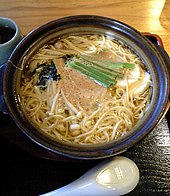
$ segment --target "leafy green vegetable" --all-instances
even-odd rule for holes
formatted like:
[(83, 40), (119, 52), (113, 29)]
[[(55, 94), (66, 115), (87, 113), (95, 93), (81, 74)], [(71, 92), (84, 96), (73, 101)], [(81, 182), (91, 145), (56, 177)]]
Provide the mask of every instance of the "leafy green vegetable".
[(132, 69), (136, 66), (133, 64), (121, 62), (101, 61), (97, 61), (91, 58), (82, 56), (81, 55), (77, 56), (73, 55), (67, 55), (63, 57), (67, 66), (68, 66), (80, 72), (88, 77), (89, 77), (105, 87), (110, 87), (111, 85), (115, 85), (117, 82), (117, 78), (123, 78), (124, 76), (124, 69)]
[[(88, 58), (83, 57), (82, 59), (81, 57), (81, 61), (83, 59), (86, 65), (88, 62), (90, 66), (91, 63), (91, 66), (95, 67), (95, 69), (99, 69), (108, 75), (113, 76), (114, 76), (118, 77), (123, 78), (123, 74), (114, 69), (110, 66), (111, 67), (107, 66), (107, 63), (109, 62), (105, 61), (94, 61)], [(120, 69), (121, 66), (122, 70), (124, 68), (120, 65), (116, 63), (112, 62), (112, 64), (116, 67), (118, 68), (116, 69)]]
[(108, 86), (113, 85), (115, 84), (115, 80), (108, 77), (101, 72), (94, 69), (91, 69), (91, 70), (86, 67), (82, 64), (78, 62), (74, 63), (73, 63), (69, 61), (68, 60), (67, 65), (70, 67), (77, 70), (78, 71), (87, 76), (91, 78), (97, 82), (101, 84), (106, 87), (110, 87)]
[(136, 66), (134, 64), (122, 62), (114, 62), (108, 61), (104, 62), (103, 60), (103, 64), (104, 63), (106, 67), (113, 69), (115, 69), (120, 70), (125, 68), (130, 69), (132, 69)]

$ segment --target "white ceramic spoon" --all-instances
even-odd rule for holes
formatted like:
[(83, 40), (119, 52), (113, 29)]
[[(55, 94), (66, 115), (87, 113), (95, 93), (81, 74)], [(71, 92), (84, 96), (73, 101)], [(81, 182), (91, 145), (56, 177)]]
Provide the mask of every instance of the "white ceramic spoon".
[(96, 196), (114, 196), (123, 195), (128, 193), (134, 189), (138, 183), (139, 179), (139, 171), (135, 163), (131, 160), (125, 157), (121, 156), (115, 156), (117, 157), (110, 158), (102, 162), (93, 168), (91, 169), (82, 176), (73, 182), (65, 186), (58, 189), (42, 195), (43, 196)]

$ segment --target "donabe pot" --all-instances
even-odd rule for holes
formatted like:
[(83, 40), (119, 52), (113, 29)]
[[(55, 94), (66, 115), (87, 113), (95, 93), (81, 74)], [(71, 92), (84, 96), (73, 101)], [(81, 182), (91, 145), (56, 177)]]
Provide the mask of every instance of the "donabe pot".
[[(71, 16), (52, 21), (36, 29), (27, 35), (18, 45), (11, 56), (7, 64), (4, 76), (3, 85), (3, 96), (7, 111), (21, 130), (32, 140), (39, 145), (55, 153), (58, 153), (65, 156), (73, 158), (86, 159), (97, 159), (112, 156), (124, 152), (143, 138), (153, 129), (164, 115), (167, 110), (169, 99), (168, 101), (169, 93), (169, 76), (168, 69), (170, 62), (169, 58), (165, 51), (159, 46), (153, 44), (142, 34), (133, 28), (121, 22), (108, 18), (97, 16), (81, 15), (83, 16)], [(46, 136), (33, 125), (25, 116), (21, 106), (19, 93), (21, 76), (25, 66), (30, 57), (43, 45), (54, 38), (74, 33), (83, 33), (81, 32), (98, 33), (103, 33), (112, 36), (116, 39), (120, 40), (128, 46), (138, 53), (150, 72), (153, 83), (153, 93), (149, 109), (145, 115), (133, 129), (123, 136), (113, 141), (106, 143), (94, 145), (85, 145), (87, 146), (64, 143), (66, 142), (56, 141)]]

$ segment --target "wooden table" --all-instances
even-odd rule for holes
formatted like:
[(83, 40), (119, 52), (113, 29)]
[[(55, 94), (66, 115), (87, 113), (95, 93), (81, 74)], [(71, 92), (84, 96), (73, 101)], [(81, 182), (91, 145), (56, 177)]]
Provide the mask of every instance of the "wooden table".
[[(29, 0), (25, 1), (19, 0), (0, 0), (0, 15), (11, 18), (17, 22), (24, 36), (37, 27), (52, 20), (67, 16), (87, 14), (104, 16), (118, 20), (128, 24), (133, 27), (142, 32), (150, 32), (159, 35), (162, 39), (166, 51), (170, 56), (170, 0), (144, 0), (140, 1), (136, 0), (68, 0), (46, 0), (42, 1), (38, 0)], [(90, 162), (70, 161), (65, 159), (59, 158), (60, 161), (52, 160), (54, 157), (47, 151), (45, 155), (43, 150), (38, 148), (24, 137), (20, 143), (19, 148), (15, 148), (13, 144), (9, 143), (9, 136), (11, 142), (15, 140), (19, 141), (22, 137), (10, 117), (0, 114), (0, 131), (2, 138), (0, 136), (0, 145), (1, 163), (5, 166), (0, 168), (6, 173), (1, 177), (3, 180), (3, 187), (0, 191), (0, 195), (28, 195), (37, 195), (60, 187), (74, 180), (99, 161)], [(170, 195), (170, 135), (165, 118), (163, 123), (158, 126), (151, 134), (136, 146), (123, 155), (129, 157), (136, 162), (140, 170), (141, 177), (138, 186), (130, 195)], [(29, 144), (34, 151), (30, 155)], [(32, 154), (40, 155), (38, 157), (32, 156)], [(24, 151), (21, 150), (24, 145)], [(43, 159), (46, 158), (50, 160)]]
[(52, 20), (71, 15), (91, 14), (104, 16), (119, 20), (128, 24), (132, 26), (142, 32), (151, 32), (157, 34), (162, 38), (164, 45), (166, 51), (170, 54), (170, 0), (144, 0), (140, 1), (130, 0), (70, 0), (46, 0), (42, 1), (38, 0), (29, 0), (25, 1), (19, 0), (0, 0), (0, 15), (12, 18), (17, 22), (21, 29), (24, 35), (28, 33), (35, 28), (51, 20)]

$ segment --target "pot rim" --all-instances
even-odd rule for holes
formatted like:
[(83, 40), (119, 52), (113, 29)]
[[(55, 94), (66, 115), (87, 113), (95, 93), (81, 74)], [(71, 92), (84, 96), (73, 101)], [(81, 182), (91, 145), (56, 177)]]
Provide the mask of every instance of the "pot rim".
[[(12, 54), (7, 64), (4, 79), (4, 97), (7, 108), (11, 116), (16, 123), (25, 134), (32, 140), (41, 146), (53, 152), (61, 154), (72, 158), (89, 159), (94, 159), (112, 156), (127, 150), (129, 148), (138, 142), (148, 134), (156, 125), (165, 113), (167, 108), (169, 92), (169, 79), (168, 72), (166, 68), (166, 63), (167, 63), (158, 50), (150, 41), (134, 28), (126, 24), (116, 20), (100, 16), (88, 15), (78, 15), (66, 17), (51, 21), (37, 28), (31, 32), (21, 41)], [(23, 113), (21, 112), (19, 104), (19, 99), (18, 95), (12, 96), (13, 91), (16, 93), (15, 85), (11, 85), (11, 77), (13, 84), (15, 74), (20, 71), (22, 67), (15, 66), (20, 62), (19, 64), (23, 65), (25, 59), (24, 55), (31, 51), (31, 47), (35, 46), (38, 41), (42, 39), (42, 35), (46, 35), (50, 31), (54, 31), (54, 27), (60, 30), (64, 28), (72, 27), (79, 24), (87, 26), (90, 25), (94, 27), (100, 27), (120, 34), (128, 37), (128, 41), (129, 41), (139, 47), (139, 44), (141, 49), (147, 57), (152, 57), (156, 67), (158, 69), (155, 73), (152, 66), (152, 69), (154, 81), (158, 80), (157, 85), (160, 84), (158, 88), (154, 85), (153, 97), (150, 105), (155, 106), (156, 110), (152, 109), (150, 113), (145, 116), (132, 130), (123, 137), (117, 139), (117, 140), (102, 144), (97, 144), (92, 147), (91, 145), (87, 146), (79, 146), (78, 150), (76, 145), (69, 145), (63, 146), (55, 142), (51, 141), (47, 138), (42, 136), (40, 133), (36, 134), (29, 129), (33, 129), (32, 125), (28, 124), (28, 121), (24, 119)], [(144, 120), (147, 121), (143, 127)], [(160, 97), (159, 93), (163, 93)], [(19, 69), (17, 71), (16, 67)]]

